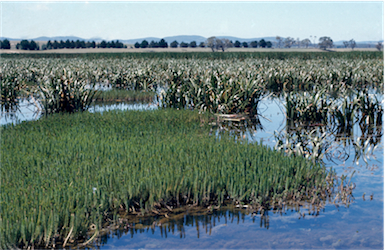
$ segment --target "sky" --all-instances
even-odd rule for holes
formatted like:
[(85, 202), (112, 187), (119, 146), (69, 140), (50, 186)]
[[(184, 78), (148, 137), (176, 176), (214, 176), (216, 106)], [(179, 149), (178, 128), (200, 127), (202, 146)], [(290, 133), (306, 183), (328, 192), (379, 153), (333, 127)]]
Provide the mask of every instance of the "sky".
[(344, 1), (340, 2), (310, 1), (279, 1), (269, 2), (253, 1), (241, 2), (219, 1), (210, 2), (204, 1), (181, 2), (177, 1), (120, 1), (116, 2), (100, 1), (77, 1), (73, 2), (43, 1), (38, 2), (30, 1), (1, 1), (0, 8), (1, 17), (0, 36), (10, 38), (31, 39), (42, 36), (77, 36), (85, 39), (98, 38), (109, 40), (118, 39), (123, 40), (150, 37), (160, 38), (179, 35), (199, 35), (204, 37), (217, 36), (232, 36), (240, 38), (253, 38), (273, 36), (290, 37), (303, 39), (308, 38), (312, 40), (316, 37), (328, 36), (337, 41), (354, 39), (356, 41), (376, 41), (383, 40), (384, 28), (384, 1)]

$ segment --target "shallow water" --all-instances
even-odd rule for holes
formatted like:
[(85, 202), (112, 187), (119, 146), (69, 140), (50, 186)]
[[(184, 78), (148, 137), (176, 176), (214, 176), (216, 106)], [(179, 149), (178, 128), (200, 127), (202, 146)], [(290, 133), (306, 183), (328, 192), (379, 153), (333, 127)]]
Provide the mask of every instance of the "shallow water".
[[(383, 137), (372, 154), (367, 155), (367, 162), (360, 158), (357, 165), (354, 158), (355, 152), (350, 144), (346, 147), (339, 145), (335, 153), (345, 150), (349, 157), (343, 160), (333, 157), (332, 161), (325, 159), (326, 166), (334, 168), (339, 176), (343, 174), (350, 176), (355, 170), (352, 181), (357, 186), (353, 191), (354, 201), (347, 207), (327, 203), (325, 207), (318, 215), (302, 207), (299, 212), (289, 210), (282, 214), (270, 212), (264, 219), (259, 215), (246, 214), (235, 211), (217, 211), (210, 215), (186, 215), (181, 219), (163, 224), (162, 228), (156, 225), (153, 229), (135, 230), (128, 229), (112, 232), (108, 235), (104, 236), (100, 245), (100, 249), (155, 248), (248, 248), (256, 249), (263, 248), (285, 249), (290, 248), (304, 249), (311, 248), (332, 249), (336, 248), (349, 249), (383, 249), (384, 237), (383, 221), (384, 207), (384, 181), (383, 156), (384, 148)], [(250, 129), (240, 132), (240, 136), (245, 136), (251, 141), (261, 141), (265, 144), (273, 147), (276, 142), (273, 131), (285, 131), (285, 118), (278, 100), (267, 99), (263, 101), (260, 107), (261, 114), (266, 118), (260, 118), (261, 128)], [(155, 104), (128, 104), (121, 103), (104, 106), (100, 105), (92, 107), (89, 112), (102, 112), (113, 109), (145, 110), (158, 108)], [(31, 106), (22, 106), (11, 122), (38, 119)], [(361, 135), (361, 131), (357, 125), (353, 129), (354, 141)], [(1, 116), (1, 124), (10, 123), (10, 121)], [(268, 217), (268, 228), (265, 221)]]
[[(38, 107), (33, 103), (26, 99), (20, 101), (18, 110), (14, 112), (7, 114), (1, 114), (0, 125), (3, 125), (11, 123), (16, 124), (25, 121), (37, 120), (41, 117), (41, 113)], [(88, 111), (92, 113), (95, 112), (102, 112), (110, 110), (118, 109), (123, 110), (149, 110), (156, 109), (157, 105), (154, 103), (149, 103), (133, 102), (129, 103), (121, 102), (120, 103), (100, 104), (94, 104), (90, 107)]]
[[(195, 216), (194, 223), (188, 223), (188, 215), (177, 221), (168, 222), (174, 226), (174, 230), (157, 227), (136, 232), (129, 230), (112, 233), (104, 238), (101, 249), (154, 248), (239, 248), (264, 249), (268, 248), (279, 249), (295, 248), (300, 249), (314, 248), (329, 249), (383, 249), (383, 240), (384, 232), (383, 228), (384, 200), (383, 137), (372, 155), (368, 155), (367, 163), (361, 158), (357, 165), (354, 160), (355, 151), (350, 146), (342, 148), (349, 154), (348, 159), (340, 160), (336, 157), (332, 157), (332, 161), (325, 160), (326, 167), (334, 167), (338, 175), (350, 175), (355, 170), (352, 181), (357, 186), (353, 191), (354, 200), (349, 207), (335, 205), (331, 203), (327, 203), (324, 209), (317, 215), (305, 208), (301, 208), (299, 212), (289, 210), (283, 214), (268, 212), (269, 227), (267, 228), (260, 214), (256, 215), (243, 215), (239, 212), (233, 212), (228, 211), (217, 216)], [(260, 118), (262, 129), (248, 130), (241, 132), (241, 136), (245, 135), (250, 141), (261, 141), (265, 144), (273, 147), (276, 143), (273, 131), (281, 131), (285, 129), (285, 119), (279, 100), (263, 100), (260, 111), (268, 119)], [(355, 139), (361, 135), (359, 127), (355, 125), (353, 133)], [(235, 216), (241, 219), (230, 220)]]

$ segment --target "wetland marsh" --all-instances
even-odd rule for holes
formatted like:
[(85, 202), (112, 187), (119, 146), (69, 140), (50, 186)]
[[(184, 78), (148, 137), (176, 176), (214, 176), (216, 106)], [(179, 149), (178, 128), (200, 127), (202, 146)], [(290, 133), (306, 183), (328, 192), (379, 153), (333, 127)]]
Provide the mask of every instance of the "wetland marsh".
[[(2, 75), (1, 206), (1, 227), (2, 247), (76, 247), (83, 245), (105, 248), (365, 248), (383, 248), (383, 62), (381, 53), (349, 53), (317, 55), (310, 53), (254, 54), (228, 54), (228, 58), (213, 58), (210, 52), (177, 58), (169, 55), (138, 55), (115, 58), (111, 56), (96, 58), (10, 58), (3, 61)], [(144, 100), (153, 95), (152, 101), (133, 105), (122, 102), (118, 104), (95, 102), (99, 96), (105, 95), (103, 101)], [(100, 84), (115, 91), (107, 94), (85, 87)], [(4, 114), (13, 114), (16, 119), (6, 120)]]

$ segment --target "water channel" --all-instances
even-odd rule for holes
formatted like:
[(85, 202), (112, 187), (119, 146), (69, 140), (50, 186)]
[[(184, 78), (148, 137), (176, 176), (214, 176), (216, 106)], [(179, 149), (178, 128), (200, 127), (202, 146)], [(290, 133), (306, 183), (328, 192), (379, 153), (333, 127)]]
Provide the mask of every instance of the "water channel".
[[(339, 175), (351, 175), (355, 170), (352, 180), (356, 187), (353, 191), (353, 199), (349, 206), (328, 202), (318, 214), (301, 207), (299, 211), (286, 210), (281, 213), (274, 213), (269, 211), (263, 216), (238, 209), (228, 208), (210, 212), (204, 211), (190, 211), (165, 221), (162, 225), (152, 226), (150, 222), (138, 221), (129, 224), (124, 228), (117, 231), (112, 231), (101, 238), (97, 244), (99, 249), (166, 248), (191, 248), (196, 249), (217, 248), (286, 249), (290, 248), (303, 249), (313, 248), (328, 249), (384, 249), (384, 143), (382, 133), (382, 127), (377, 137), (379, 141), (375, 149), (369, 152), (364, 150), (357, 161), (357, 152), (352, 143), (343, 144), (333, 143), (335, 149), (323, 159), (327, 167), (333, 167)], [(278, 99), (266, 99), (261, 103), (260, 110), (262, 115), (259, 127), (240, 131), (238, 135), (246, 137), (251, 141), (260, 141), (272, 147), (276, 144), (275, 131), (285, 131), (286, 124), (282, 104)], [(38, 119), (37, 109), (26, 100), (21, 102), (19, 111), (8, 117), (2, 115), (0, 124), (14, 123)], [(158, 108), (155, 104), (134, 103), (134, 104), (119, 103), (111, 105), (94, 105), (89, 112), (104, 112), (111, 109), (148, 110)], [(355, 141), (363, 135), (359, 125), (354, 125), (350, 140)]]

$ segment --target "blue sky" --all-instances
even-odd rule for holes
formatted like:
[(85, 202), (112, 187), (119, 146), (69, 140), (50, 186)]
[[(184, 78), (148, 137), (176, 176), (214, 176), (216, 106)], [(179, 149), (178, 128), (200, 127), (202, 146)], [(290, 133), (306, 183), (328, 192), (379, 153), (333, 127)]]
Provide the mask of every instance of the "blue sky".
[(162, 37), (178, 35), (223, 36), (233, 36), (241, 38), (252, 38), (270, 36), (290, 37), (303, 39), (313, 37), (330, 36), (334, 41), (355, 39), (356, 41), (383, 40), (384, 21), (383, 17), (384, 9), (384, 1), (370, 2), (365, 1), (333, 2), (281, 2), (230, 2), (226, 1), (208, 2), (147, 2), (143, 1), (130, 2), (126, 1), (114, 2), (97, 2), (93, 1), (65, 2), (50, 1), (35, 2), (1, 1), (1, 37), (30, 39), (42, 36), (78, 36), (86, 39), (98, 37), (105, 39), (131, 39), (149, 37)]

